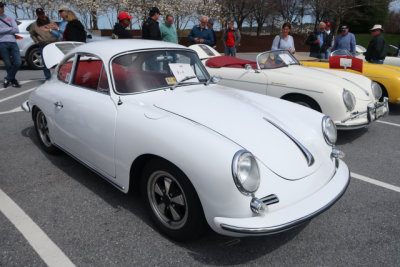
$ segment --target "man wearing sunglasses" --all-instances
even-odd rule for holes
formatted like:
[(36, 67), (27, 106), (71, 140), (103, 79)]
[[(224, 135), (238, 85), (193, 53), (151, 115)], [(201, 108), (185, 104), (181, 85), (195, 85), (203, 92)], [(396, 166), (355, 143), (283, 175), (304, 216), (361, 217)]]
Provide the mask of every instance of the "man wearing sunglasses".
[(364, 54), (367, 61), (371, 63), (378, 64), (383, 64), (384, 60), (386, 56), (386, 47), (385, 40), (383, 34), (383, 29), (381, 25), (376, 24), (370, 29), (371, 35), (373, 38), (370, 42), (368, 46), (367, 50)]

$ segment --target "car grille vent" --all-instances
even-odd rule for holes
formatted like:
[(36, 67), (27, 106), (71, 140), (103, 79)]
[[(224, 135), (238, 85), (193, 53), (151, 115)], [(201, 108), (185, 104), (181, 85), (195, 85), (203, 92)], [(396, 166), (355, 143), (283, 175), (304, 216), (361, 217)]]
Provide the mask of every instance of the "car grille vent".
[(264, 204), (269, 205), (271, 205), (279, 202), (279, 201), (278, 197), (274, 194), (270, 194), (272, 195), (269, 195), (265, 197), (261, 198), (261, 200)]

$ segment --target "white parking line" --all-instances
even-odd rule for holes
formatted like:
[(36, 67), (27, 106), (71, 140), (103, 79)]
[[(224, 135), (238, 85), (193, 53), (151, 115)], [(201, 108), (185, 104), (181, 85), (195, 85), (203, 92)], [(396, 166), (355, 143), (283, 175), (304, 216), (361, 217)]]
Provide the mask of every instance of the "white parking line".
[(8, 100), (19, 96), (30, 92), (36, 89), (36, 87), (34, 87), (19, 93), (5, 98), (0, 100), (0, 104), (1, 103)]
[(2, 115), (11, 113), (20, 112), (24, 110), (20, 107), (18, 107), (11, 110), (2, 112), (0, 112), (0, 115)]
[(0, 210), (14, 225), (21, 233), (46, 264), (49, 266), (75, 266), (71, 261), (57, 246), (33, 221), (19, 206), (0, 189)]
[(400, 127), (400, 124), (393, 123), (385, 121), (377, 120), (376, 122), (385, 124), (395, 126)]
[(379, 181), (365, 176), (351, 172), (351, 177), (367, 182), (378, 186), (383, 187), (387, 189), (389, 189), (400, 193), (400, 187), (395, 186), (390, 184)]
[[(19, 84), (21, 85), (34, 81), (32, 80), (28, 80), (24, 81), (20, 81)], [(8, 89), (16, 89), (14, 87), (10, 86), (6, 88), (0, 88), (0, 92)]]

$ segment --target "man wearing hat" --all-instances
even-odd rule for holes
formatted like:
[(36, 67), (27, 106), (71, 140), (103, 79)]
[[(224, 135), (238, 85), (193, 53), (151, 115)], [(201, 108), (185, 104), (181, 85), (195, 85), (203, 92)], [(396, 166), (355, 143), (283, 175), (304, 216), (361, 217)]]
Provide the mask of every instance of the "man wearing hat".
[(384, 60), (386, 56), (386, 47), (385, 40), (383, 34), (383, 29), (381, 25), (377, 24), (370, 29), (371, 34), (373, 38), (370, 42), (368, 46), (367, 50), (364, 54), (366, 60), (371, 63), (379, 64), (383, 64)]
[(326, 52), (326, 58), (329, 59), (329, 57), (334, 45), (334, 35), (332, 30), (331, 32), (331, 24), (328, 20), (326, 23), (325, 31), (327, 34), (328, 35), (327, 38), (328, 39), (327, 42), (329, 45), (329, 47)]
[(161, 34), (159, 26), (158, 19), (160, 15), (160, 11), (157, 7), (153, 7), (152, 9), (151, 7), (149, 14), (149, 18), (143, 23), (142, 30), (142, 39), (157, 40), (162, 40), (161, 38)]
[(112, 38), (115, 39), (131, 39), (132, 37), (129, 31), (125, 29), (130, 25), (132, 17), (129, 14), (125, 12), (121, 12), (118, 16), (118, 23), (115, 24), (112, 34)]
[(174, 24), (173, 23), (173, 16), (169, 14), (167, 15), (166, 15), (164, 23), (161, 24), (160, 27), (161, 36), (163, 41), (167, 42), (178, 43), (178, 38), (176, 28)]
[(41, 8), (37, 8), (36, 11), (37, 19), (31, 26), (29, 32), (33, 41), (39, 45), (39, 49), (41, 54), (43, 65), (43, 69), (46, 80), (49, 80), (51, 77), (51, 73), (49, 69), (45, 65), (42, 54), (44, 47), (48, 44), (58, 41), (57, 37), (51, 34), (52, 28), (57, 27), (56, 23), (48, 18), (45, 14), (44, 10)]
[(342, 25), (340, 28), (341, 34), (338, 35), (336, 39), (334, 44), (333, 51), (337, 50), (341, 50), (344, 49), (349, 51), (353, 56), (356, 56), (356, 42), (354, 34), (350, 33), (349, 31), (349, 27), (346, 25)]
[(213, 43), (209, 45), (215, 49), (216, 47), (216, 35), (214, 30), (213, 29), (214, 21), (211, 19), (209, 19), (207, 23), (207, 25), (211, 32), (213, 36)]
[(4, 14), (4, 8), (5, 4), (2, 2), (0, 2), (0, 54), (4, 62), (6, 69), (8, 75), (4, 78), (3, 85), (6, 89), (10, 84), (14, 87), (20, 87), (19, 83), (15, 78), (17, 72), (22, 63), (18, 46), (16, 42), (15, 34), (19, 33), (19, 29), (14, 18)]

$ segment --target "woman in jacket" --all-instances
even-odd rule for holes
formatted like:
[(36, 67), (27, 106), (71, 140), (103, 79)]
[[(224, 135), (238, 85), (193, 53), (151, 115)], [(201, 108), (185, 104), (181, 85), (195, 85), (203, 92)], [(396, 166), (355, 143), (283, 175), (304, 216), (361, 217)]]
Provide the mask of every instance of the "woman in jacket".
[(65, 15), (65, 19), (68, 23), (63, 34), (63, 41), (71, 41), (86, 42), (86, 32), (83, 25), (82, 24), (79, 20), (78, 18), (73, 11), (67, 10)]

